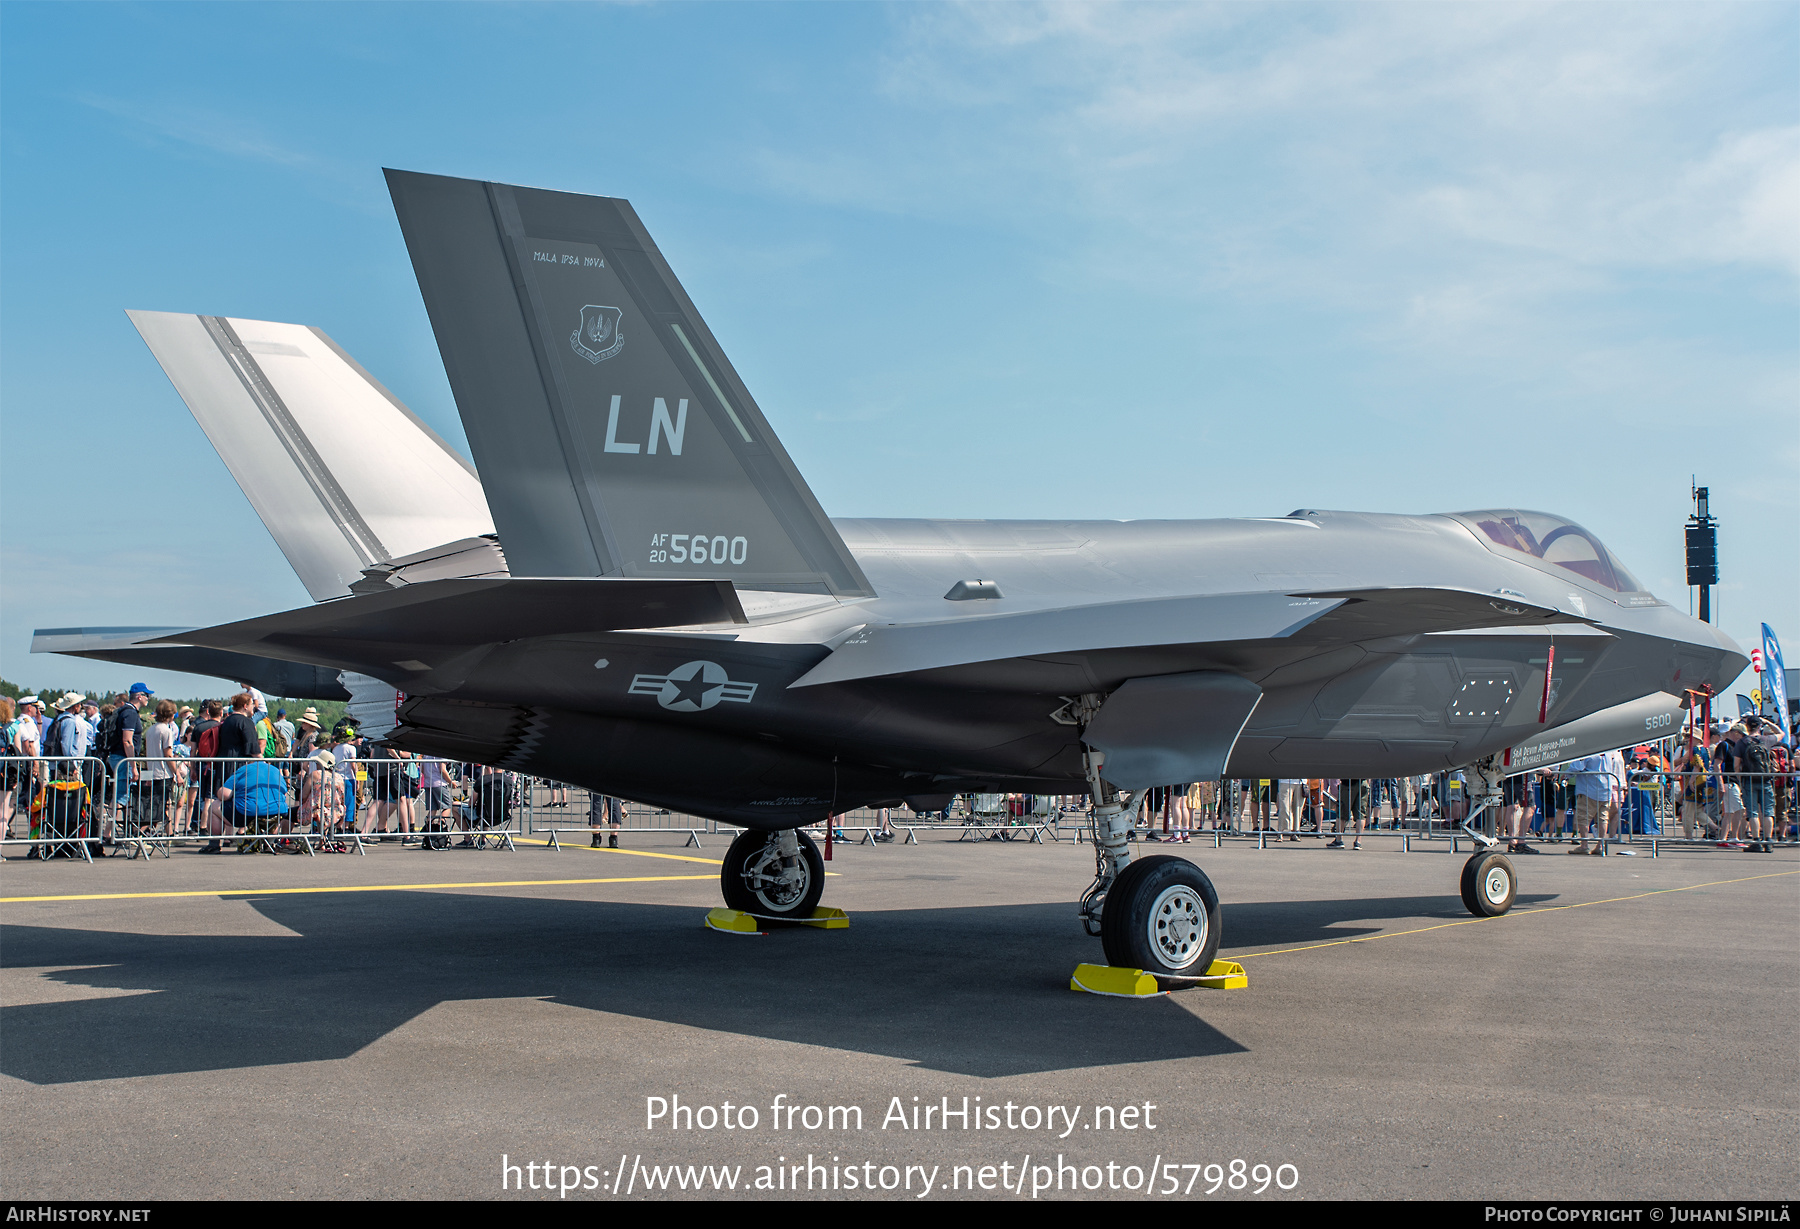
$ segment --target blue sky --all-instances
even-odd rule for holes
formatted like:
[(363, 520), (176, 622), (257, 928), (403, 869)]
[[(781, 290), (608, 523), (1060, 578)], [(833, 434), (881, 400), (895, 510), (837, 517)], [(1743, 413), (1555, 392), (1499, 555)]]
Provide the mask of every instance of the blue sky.
[[(0, 4), (0, 444), (8, 512), (0, 562), (0, 674), (32, 686), (117, 687), (144, 672), (26, 653), (33, 626), (213, 623), (306, 603), (306, 595), (122, 313), (131, 307), (247, 316), (319, 325), (450, 440), (463, 436), (380, 174), (382, 165), (629, 197), (832, 515), (1179, 517), (1280, 514), (1301, 506), (1413, 512), (1501, 506), (1549, 509), (1587, 525), (1660, 595), (1684, 606), (1680, 529), (1697, 473), (1723, 522), (1720, 621), (1748, 649), (1765, 620), (1800, 647), (1800, 561), (1794, 543), (1800, 412), (1800, 9), (1792, 5), (412, 5)], [(206, 684), (167, 674), (152, 685), (190, 695)]]

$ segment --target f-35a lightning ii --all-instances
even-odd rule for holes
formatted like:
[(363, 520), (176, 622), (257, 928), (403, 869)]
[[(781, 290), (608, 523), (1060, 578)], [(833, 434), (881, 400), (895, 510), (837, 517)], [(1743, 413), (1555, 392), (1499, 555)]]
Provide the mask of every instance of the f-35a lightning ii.
[[(503, 766), (741, 825), (721, 873), (727, 904), (772, 919), (808, 918), (820, 900), (824, 865), (802, 826), (858, 805), (941, 806), (961, 790), (1092, 794), (1098, 870), (1079, 912), (1112, 963), (1175, 978), (1210, 966), (1222, 932), (1217, 892), (1197, 865), (1174, 857), (1133, 858), (1129, 835), (1142, 790), (1217, 777), (1391, 777), (1466, 767), (1475, 809), (1494, 806), (1505, 774), (1674, 732), (1682, 692), (1722, 685), (1746, 664), (1734, 642), (1648, 593), (1594, 535), (1567, 519), (1513, 508), (1419, 516), (1300, 510), (1286, 516), (1192, 521), (829, 520), (628, 202), (390, 170), (390, 189), (480, 477), (317, 329), (246, 320), (139, 312), (131, 316), (306, 584), (316, 605), (204, 629), (63, 629), (39, 634), (36, 649), (282, 681), (287, 693), (380, 687), (405, 694), (388, 741), (409, 751)], [(1463, 898), (1477, 914), (1504, 913), (1517, 890), (1512, 865), (1488, 841), (1463, 870)]]

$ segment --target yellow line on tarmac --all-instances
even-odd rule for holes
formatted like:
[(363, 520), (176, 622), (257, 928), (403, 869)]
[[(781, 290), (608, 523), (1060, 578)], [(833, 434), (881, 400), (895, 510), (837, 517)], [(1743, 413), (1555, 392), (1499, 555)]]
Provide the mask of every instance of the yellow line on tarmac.
[(379, 885), (238, 889), (74, 895), (28, 896), (0, 898), (0, 903), (53, 902), (183, 897), (223, 897), (364, 892), (437, 890), (448, 889), (605, 884), (678, 881), (715, 880), (716, 875), (695, 875), (503, 881), (462, 882)]
[[(613, 854), (621, 854), (705, 863), (711, 865), (722, 865), (722, 860), (718, 860), (700, 857), (612, 847), (600, 848), (584, 846), (571, 842), (559, 842), (559, 848), (567, 850)], [(514, 837), (514, 843), (548, 846), (550, 841), (532, 838)]]
[(1513, 911), (1497, 917), (1476, 917), (1410, 930), (1363, 936), (1294, 948), (1265, 952), (1234, 954), (1233, 959), (1238, 960), (1292, 953), (1429, 932), (1445, 928), (1485, 922), (1496, 922), (1514, 918), (1567, 910), (1609, 903), (1617, 903), (1714, 886), (1723, 886), (1768, 878), (1800, 874), (1800, 871), (1788, 871), (1651, 891), (1632, 895), (1586, 902)]
[[(574, 843), (559, 843), (560, 848), (570, 850), (639, 856), (696, 862), (717, 866), (723, 866), (723, 861), (699, 857), (611, 847), (580, 846)], [(550, 842), (529, 838), (515, 838), (515, 844), (524, 843), (547, 846)], [(833, 871), (825, 871), (826, 877), (841, 877), (840, 873)]]

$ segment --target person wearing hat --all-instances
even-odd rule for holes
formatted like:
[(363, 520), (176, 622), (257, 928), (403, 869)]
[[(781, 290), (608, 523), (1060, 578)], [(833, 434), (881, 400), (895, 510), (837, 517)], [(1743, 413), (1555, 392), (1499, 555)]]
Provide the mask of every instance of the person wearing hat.
[(44, 734), (44, 755), (51, 757), (83, 757), (88, 751), (87, 731), (80, 719), (79, 711), (87, 698), (79, 693), (67, 692), (54, 703), (56, 714)]
[(100, 750), (107, 758), (113, 795), (113, 806), (118, 807), (120, 796), (128, 794), (128, 786), (138, 780), (139, 766), (130, 761), (142, 753), (144, 735), (140, 711), (150, 703), (153, 693), (146, 683), (138, 682), (132, 684), (112, 715), (112, 730), (110, 744)]
[[(362, 804), (366, 801), (359, 788), (357, 761), (362, 756), (361, 741), (354, 720), (346, 715), (337, 722), (330, 735), (332, 742), (330, 750), (334, 758), (337, 773), (344, 779), (346, 788), (344, 818), (346, 825), (357, 826)], [(366, 831), (372, 817), (372, 811), (361, 815), (361, 827)]]
[(318, 749), (320, 724), (316, 707), (308, 707), (298, 720), (296, 735), (294, 739), (292, 754), (295, 759), (309, 759)]
[[(36, 764), (18, 762), (10, 757), (35, 756), (40, 745), (37, 722), (23, 711), (24, 700), (37, 701), (34, 695), (15, 702), (11, 697), (0, 697), (0, 726), (3, 730), (4, 743), (0, 750), (9, 760), (0, 774), (0, 823), (4, 823), (4, 833), (9, 834), (16, 801), (23, 803), (26, 810), (34, 793)], [(38, 847), (33, 846), (27, 857), (38, 857)]]
[(1745, 822), (1745, 804), (1743, 787), (1744, 751), (1742, 744), (1747, 734), (1747, 728), (1740, 722), (1729, 725), (1714, 750), (1714, 765), (1720, 779), (1724, 817), (1724, 839), (1718, 843), (1718, 848), (1757, 850), (1753, 841), (1747, 848), (1743, 841)]
[(1742, 730), (1734, 746), (1740, 772), (1740, 788), (1744, 799), (1746, 814), (1747, 852), (1773, 853), (1770, 841), (1775, 837), (1773, 774), (1774, 764), (1767, 745), (1757, 738), (1759, 720), (1752, 716), (1733, 730)]
[(44, 724), (41, 719), (43, 714), (43, 702), (35, 693), (18, 698), (16, 705), (17, 715), (9, 727), (8, 733), (16, 755), (35, 757), (42, 755)]
[(336, 760), (331, 751), (321, 749), (312, 753), (298, 770), (299, 810), (302, 831), (315, 827), (322, 837), (328, 837), (342, 815), (345, 791), (343, 779), (335, 772)]
[(94, 781), (91, 766), (84, 761), (91, 748), (91, 731), (80, 715), (80, 709), (87, 701), (81, 693), (67, 692), (56, 703), (57, 714), (45, 734), (44, 752), (47, 757), (72, 757), (68, 761), (53, 766), (53, 770), (61, 777), (72, 779), (79, 776), (92, 792)]

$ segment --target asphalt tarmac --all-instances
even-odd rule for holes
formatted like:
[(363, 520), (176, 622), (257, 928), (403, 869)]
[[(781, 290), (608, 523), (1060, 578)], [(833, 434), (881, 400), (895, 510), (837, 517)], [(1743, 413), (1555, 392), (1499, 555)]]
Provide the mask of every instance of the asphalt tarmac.
[(174, 856), (166, 861), (6, 862), (0, 870), (0, 1141), (8, 1199), (363, 1198), (663, 1199), (789, 1196), (923, 1198), (1233, 1198), (1753, 1199), (1790, 1197), (1794, 1188), (1800, 856), (1700, 850), (1615, 858), (1520, 857), (1520, 901), (1509, 917), (1476, 921), (1462, 907), (1449, 843), (1407, 854), (1384, 833), (1359, 852), (1201, 842), (1171, 848), (1209, 872), (1225, 905), (1222, 957), (1243, 961), (1250, 987), (1125, 1001), (1070, 992), (1073, 966), (1103, 957), (1073, 917), (1093, 864), (1088, 846), (1007, 842), (837, 845), (824, 902), (850, 911), (851, 928), (733, 936), (703, 929), (726, 840), (632, 837), (628, 851), (373, 851), (366, 857)]

